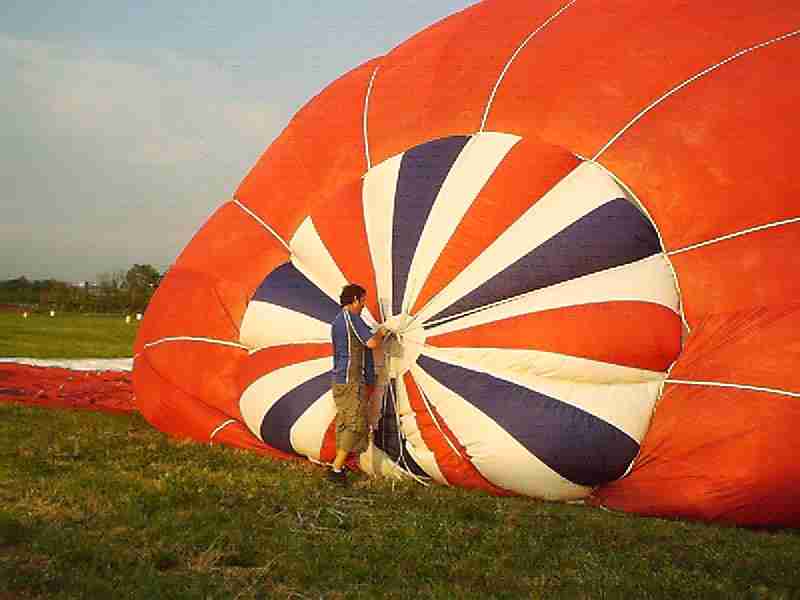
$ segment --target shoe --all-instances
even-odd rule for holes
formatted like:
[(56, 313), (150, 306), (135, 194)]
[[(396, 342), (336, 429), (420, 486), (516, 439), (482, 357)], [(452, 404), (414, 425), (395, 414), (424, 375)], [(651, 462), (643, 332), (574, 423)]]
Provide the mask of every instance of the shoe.
[(347, 479), (346, 471), (343, 467), (341, 471), (337, 472), (332, 469), (329, 470), (327, 474), (327, 479), (333, 483), (342, 486), (346, 485)]

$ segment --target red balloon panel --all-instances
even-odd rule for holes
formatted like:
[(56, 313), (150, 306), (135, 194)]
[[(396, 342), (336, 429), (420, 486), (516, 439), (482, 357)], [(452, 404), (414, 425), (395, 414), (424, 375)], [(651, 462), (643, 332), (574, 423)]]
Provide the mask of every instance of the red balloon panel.
[(342, 272), (347, 281), (358, 283), (367, 289), (368, 295), (367, 306), (372, 315), (380, 315), (377, 299), (377, 287), (375, 283), (375, 272), (369, 252), (362, 199), (362, 181), (358, 179), (341, 187), (336, 195), (328, 201), (318, 204), (312, 213), (312, 220), (325, 246)]
[[(242, 421), (239, 405), (240, 390), (236, 378), (242, 361), (247, 355), (247, 349), (201, 341), (180, 340), (158, 344), (145, 349), (144, 354), (150, 368), (166, 382), (182, 391), (195, 400), (218, 410), (232, 418)], [(208, 369), (210, 364), (214, 365), (214, 370)]]
[(800, 474), (797, 458), (800, 453), (800, 437), (795, 429), (800, 419), (800, 403), (794, 398), (744, 390), (680, 385), (667, 385), (634, 467), (627, 477), (599, 488), (594, 494), (593, 501), (611, 508), (651, 515), (734, 522), (739, 524), (800, 526), (800, 488), (796, 483)]
[(501, 2), (481, 3), (436, 24), (403, 43), (381, 60), (369, 106), (369, 135), (372, 163), (375, 164), (427, 141), (455, 135), (471, 134), (479, 130), (485, 108), (496, 82), (508, 60), (521, 42), (563, 4), (562, 0), (548, 0), (532, 3), (505, 0)]
[(796, 252), (800, 238), (800, 222), (763, 230), (705, 246), (670, 257), (677, 273), (686, 314), (690, 324), (694, 325), (710, 314), (735, 312), (764, 307), (778, 307), (796, 302), (800, 296), (800, 279), (796, 275), (800, 270), (800, 255)]
[[(786, 2), (774, 0), (754, 11), (752, 1), (742, 0), (720, 4), (676, 2), (636, 3), (596, 1), (576, 3), (534, 37), (519, 55), (503, 80), (489, 116), (488, 129), (537, 137), (588, 157), (592, 156), (639, 112), (660, 96), (689, 77), (747, 47), (788, 31), (800, 18), (788, 19)], [(717, 104), (704, 107), (703, 115), (717, 110), (729, 97), (720, 95)], [(651, 159), (641, 163), (651, 170), (656, 162)], [(661, 145), (651, 142), (651, 148), (658, 153)]]
[(670, 309), (654, 303), (618, 301), (580, 305), (532, 313), (436, 336), (425, 340), (429, 345), (447, 347), (476, 347), (529, 349), (562, 354), (642, 369), (665, 371), (680, 353), (681, 325), (680, 317)]
[(667, 250), (674, 250), (753, 227), (798, 216), (797, 205), (785, 199), (800, 196), (800, 182), (796, 176), (792, 149), (796, 143), (796, 128), (788, 124), (800, 103), (800, 86), (787, 84), (789, 73), (800, 73), (800, 40), (800, 36), (752, 52), (691, 83), (648, 113), (604, 153), (599, 160), (632, 188), (658, 225)]

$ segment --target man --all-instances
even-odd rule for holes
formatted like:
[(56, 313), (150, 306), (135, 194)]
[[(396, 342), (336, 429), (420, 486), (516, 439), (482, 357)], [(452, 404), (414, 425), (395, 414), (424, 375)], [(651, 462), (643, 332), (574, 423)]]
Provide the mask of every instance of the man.
[(382, 326), (374, 335), (360, 315), (366, 303), (366, 290), (358, 284), (348, 284), (342, 290), (340, 297), (341, 311), (334, 320), (331, 327), (334, 361), (332, 391), (337, 410), (336, 419), (336, 454), (331, 470), (328, 475), (329, 480), (341, 485), (346, 484), (346, 475), (343, 467), (349, 452), (360, 453), (367, 449), (368, 441), (367, 413), (368, 407), (368, 387), (376, 384), (372, 349), (377, 348), (382, 344), (386, 331)]

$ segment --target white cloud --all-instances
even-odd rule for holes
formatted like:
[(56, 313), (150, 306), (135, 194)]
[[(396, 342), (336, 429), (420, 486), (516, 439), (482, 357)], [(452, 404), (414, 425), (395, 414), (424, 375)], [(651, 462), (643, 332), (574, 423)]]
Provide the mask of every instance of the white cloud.
[(221, 162), (230, 164), (231, 154), (236, 158), (245, 147), (263, 149), (280, 129), (278, 111), (263, 98), (236, 96), (238, 74), (213, 61), (181, 56), (172, 51), (151, 51), (144, 61), (140, 55), (136, 61), (91, 48), (66, 46), (0, 36), (0, 51), (13, 59), (17, 85), (16, 92), (40, 120), (40, 126), (55, 135), (66, 136), (79, 143), (88, 143), (107, 157), (116, 156), (136, 165), (170, 165), (203, 160), (211, 153), (220, 153)]

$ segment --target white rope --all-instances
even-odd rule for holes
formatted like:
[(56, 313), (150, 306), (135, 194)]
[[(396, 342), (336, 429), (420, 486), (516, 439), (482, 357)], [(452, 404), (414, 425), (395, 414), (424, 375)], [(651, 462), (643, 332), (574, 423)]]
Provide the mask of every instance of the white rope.
[(413, 472), (405, 456), (405, 440), (403, 436), (397, 400), (394, 391), (393, 386), (388, 386), (389, 396), (391, 396), (394, 408), (399, 447), (398, 464), (399, 462), (409, 476), (422, 485), (427, 487), (429, 484), (424, 480)]
[(746, 229), (741, 231), (729, 234), (698, 243), (679, 249), (668, 252), (668, 256), (676, 255), (685, 252), (723, 241), (746, 235), (750, 233), (797, 222), (800, 222), (800, 217), (795, 217)]
[(209, 437), (209, 441), (213, 440), (217, 433), (229, 425), (238, 422), (234, 419), (229, 419), (224, 421), (217, 427), (212, 431)]
[(563, 6), (546, 20), (536, 29), (528, 35), (525, 39), (517, 48), (502, 70), (490, 94), (480, 125), (479, 132), (483, 132), (484, 130), (490, 109), (500, 85), (512, 63), (532, 38), (559, 16), (567, 9), (574, 4), (577, 0), (572, 0)]
[(744, 55), (759, 49), (800, 34), (800, 30), (796, 30), (739, 51), (727, 58), (715, 64), (710, 66), (689, 78), (671, 89), (651, 103), (641, 111), (603, 146), (595, 155), (592, 160), (596, 161), (611, 145), (646, 114), (656, 106), (691, 83), (730, 62), (739, 58)]
[(248, 350), (248, 347), (237, 342), (202, 337), (184, 336), (175, 336), (171, 337), (165, 337), (148, 343), (143, 346), (147, 348), (166, 343), (179, 341), (200, 342), (238, 348), (244, 350)]
[(236, 205), (255, 220), (278, 240), (287, 250), (291, 255), (292, 253), (291, 246), (272, 228), (256, 214), (238, 200), (234, 198), (233, 201)]
[(427, 397), (423, 390), (420, 387), (420, 395), (427, 410), (437, 429), (456, 455), (465, 460), (468, 460), (467, 457), (463, 456), (450, 439), (441, 428), (433, 410)]
[(379, 66), (378, 64), (374, 69), (370, 78), (365, 98), (363, 116), (363, 131), (365, 155), (366, 157), (367, 171), (371, 170), (371, 163), (368, 138), (368, 115), (369, 101), (374, 82)]
[(675, 379), (666, 379), (664, 383), (699, 386), (730, 388), (770, 393), (800, 398), (800, 392), (791, 392), (791, 391), (765, 387), (731, 383), (712, 381), (695, 381)]

